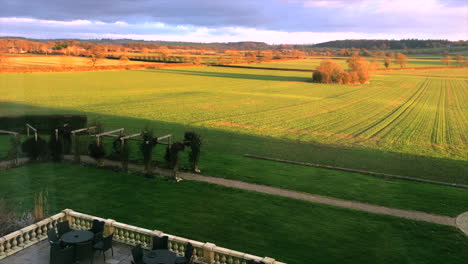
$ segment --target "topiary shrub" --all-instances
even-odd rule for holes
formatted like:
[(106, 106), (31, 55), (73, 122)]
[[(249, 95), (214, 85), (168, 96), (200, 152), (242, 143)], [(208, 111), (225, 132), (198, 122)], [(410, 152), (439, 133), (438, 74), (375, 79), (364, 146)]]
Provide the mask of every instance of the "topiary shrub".
[(11, 147), (9, 151), (8, 152), (8, 159), (12, 161), (13, 164), (11, 165), (18, 165), (18, 160), (21, 154), (21, 138), (19, 134), (13, 136), (10, 141), (11, 143)]
[(22, 144), (21, 149), (31, 161), (47, 160), (48, 150), (47, 142), (40, 137), (38, 136), (36, 141), (35, 137), (32, 137), (28, 139)]
[(88, 147), (89, 155), (96, 160), (96, 161), (98, 165), (102, 165), (102, 160), (105, 156), (106, 154), (105, 149), (102, 143), (100, 144), (99, 145), (97, 141), (93, 141), (95, 142), (90, 143)]
[(140, 146), (140, 149), (143, 156), (143, 160), (145, 168), (144, 169), (144, 174), (148, 175), (152, 174), (152, 156), (153, 150), (157, 144), (157, 138), (154, 138), (152, 129), (145, 128), (145, 129), (142, 133), (142, 137), (143, 141)]
[(173, 169), (173, 176), (175, 180), (178, 180), (179, 164), (179, 152), (184, 150), (185, 148), (185, 144), (181, 142), (175, 142), (167, 147), (166, 150), (165, 159), (167, 162), (170, 168)]
[(113, 151), (112, 156), (120, 160), (121, 161), (122, 169), (125, 171), (129, 170), (128, 169), (129, 159), (130, 153), (130, 149), (127, 142), (121, 140), (121, 136), (113, 142)]
[(63, 160), (64, 152), (64, 148), (63, 139), (62, 135), (54, 130), (50, 133), (49, 146), (50, 155), (53, 161), (57, 162), (61, 162)]
[(186, 132), (184, 135), (184, 141), (185, 145), (190, 147), (191, 149), (189, 153), (189, 160), (192, 164), (192, 168), (194, 171), (199, 173), (200, 171), (199, 167), (198, 167), (201, 150), (202, 141), (200, 135), (194, 132)]

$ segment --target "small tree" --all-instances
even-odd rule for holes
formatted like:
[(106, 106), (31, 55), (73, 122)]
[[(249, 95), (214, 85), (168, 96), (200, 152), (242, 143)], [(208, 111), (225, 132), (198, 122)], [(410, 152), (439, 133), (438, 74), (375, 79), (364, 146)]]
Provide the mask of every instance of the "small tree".
[(97, 165), (100, 166), (101, 166), (103, 162), (103, 158), (104, 158), (106, 154), (105, 149), (102, 143), (97, 138), (97, 140), (92, 142), (88, 147), (89, 155), (96, 160)]
[(391, 59), (389, 57), (385, 57), (384, 60), (384, 65), (387, 70), (391, 64)]
[(98, 62), (99, 61), (104, 58), (104, 54), (98, 49), (96, 48), (92, 48), (88, 53), (89, 59), (89, 63), (94, 71), (96, 65)]
[(456, 63), (458, 66), (462, 66), (465, 62), (465, 59), (463, 55), (457, 54), (455, 58), (456, 62)]
[(119, 60), (121, 62), (119, 63), (126, 64), (129, 62), (129, 58), (125, 55), (122, 55)]
[(18, 160), (21, 153), (21, 138), (19, 134), (17, 134), (13, 136), (10, 141), (11, 143), (11, 147), (9, 151), (8, 152), (8, 159), (12, 161), (13, 164), (11, 165), (18, 165)]
[(177, 181), (179, 180), (179, 165), (180, 161), (179, 156), (179, 152), (183, 151), (185, 148), (185, 144), (181, 142), (176, 142), (167, 147), (166, 152), (165, 158), (168, 163), (169, 167), (173, 170), (173, 179)]
[(36, 137), (32, 137), (23, 142), (23, 143), (21, 147), (22, 152), (26, 153), (26, 154), (31, 161), (35, 161), (44, 160), (47, 158), (48, 151), (47, 142), (40, 137), (34, 138)]
[(57, 162), (61, 162), (63, 160), (64, 152), (63, 135), (58, 128), (57, 130), (53, 129), (50, 135), (49, 144), (49, 150), (53, 161)]
[(200, 170), (198, 166), (201, 150), (201, 146), (202, 142), (201, 138), (197, 133), (193, 132), (186, 132), (184, 135), (184, 140), (186, 144), (187, 147), (188, 145), (191, 149), (189, 153), (189, 160), (192, 164), (192, 169), (199, 174)]
[(121, 140), (121, 137), (118, 137), (113, 143), (114, 155), (120, 159), (122, 168), (124, 171), (128, 171), (129, 158), (130, 154), (130, 149), (127, 142), (125, 140)]
[(401, 68), (405, 67), (407, 63), (408, 59), (409, 58), (405, 55), (401, 53), (398, 53), (396, 54), (395, 63), (400, 65)]
[(442, 57), (441, 61), (448, 66), (452, 60), (453, 60), (451, 56), (447, 55), (443, 56), (445, 57)]
[(140, 149), (143, 155), (144, 167), (144, 174), (147, 175), (151, 175), (152, 173), (152, 155), (154, 147), (157, 145), (157, 138), (153, 138), (153, 130), (146, 127), (142, 133), (142, 137), (143, 141), (140, 146)]

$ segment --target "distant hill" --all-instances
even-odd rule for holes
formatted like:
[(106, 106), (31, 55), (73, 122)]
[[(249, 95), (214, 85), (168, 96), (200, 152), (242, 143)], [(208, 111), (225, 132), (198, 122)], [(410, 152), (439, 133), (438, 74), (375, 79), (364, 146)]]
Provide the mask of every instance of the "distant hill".
[(379, 48), (383, 50), (390, 49), (410, 49), (433, 48), (448, 48), (456, 46), (468, 46), (468, 41), (429, 40), (410, 39), (396, 40), (373, 40), (363, 39), (357, 40), (351, 39), (353, 40), (339, 40), (326, 42), (313, 45), (313, 47), (330, 48), (341, 48), (339, 49), (348, 48), (373, 49)]
[(118, 45), (135, 43), (156, 44), (160, 46), (182, 46), (205, 47), (228, 49), (256, 50), (270, 49), (272, 45), (262, 42), (245, 41), (243, 42), (230, 42), (224, 43), (218, 42), (212, 43), (192, 42), (170, 41), (151, 41), (128, 39), (34, 39), (19, 37), (10, 37), (6, 36), (4, 37), (0, 37), (0, 39), (16, 39), (32, 41), (45, 42), (70, 41), (86, 42), (90, 43), (101, 44), (118, 44)]

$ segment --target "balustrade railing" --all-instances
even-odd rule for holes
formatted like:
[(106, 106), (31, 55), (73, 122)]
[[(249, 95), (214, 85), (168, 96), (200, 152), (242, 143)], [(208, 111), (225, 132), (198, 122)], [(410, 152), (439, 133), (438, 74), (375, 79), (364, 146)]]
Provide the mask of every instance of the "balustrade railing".
[(23, 249), (41, 241), (47, 238), (47, 232), (56, 227), (58, 222), (68, 220), (72, 229), (90, 229), (92, 225), (92, 221), (96, 219), (105, 223), (104, 235), (114, 233), (114, 241), (133, 246), (139, 244), (146, 249), (152, 249), (152, 237), (157, 236), (168, 236), (168, 248), (180, 256), (184, 255), (187, 243), (191, 243), (194, 248), (193, 257), (195, 263), (210, 264), (246, 264), (250, 260), (256, 260), (264, 262), (266, 264), (286, 264), (267, 257), (260, 257), (216, 246), (211, 243), (205, 243), (171, 235), (162, 232), (158, 230), (151, 230), (137, 227), (117, 222), (111, 219), (105, 219), (77, 212), (70, 209), (65, 209), (60, 213), (14, 232), (0, 238), (0, 259), (5, 258)]
[(66, 215), (62, 212), (53, 216), (42, 220), (29, 226), (23, 228), (19, 230), (6, 235), (0, 238), (0, 259), (5, 258), (21, 250), (37, 243), (47, 238), (47, 232), (52, 229), (56, 227), (57, 223), (63, 221)]

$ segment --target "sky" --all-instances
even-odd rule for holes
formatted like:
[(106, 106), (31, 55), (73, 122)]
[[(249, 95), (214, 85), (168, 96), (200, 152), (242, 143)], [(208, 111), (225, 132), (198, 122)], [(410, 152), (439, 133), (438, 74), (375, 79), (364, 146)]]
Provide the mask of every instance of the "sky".
[(73, 0), (0, 0), (0, 36), (17, 36), (33, 38), (79, 38), (83, 39), (118, 38), (127, 38), (141, 40), (154, 40), (210, 42), (262, 41), (271, 44), (309, 44), (342, 39), (403, 39), (407, 38), (463, 40), (468, 40), (468, 0)]

